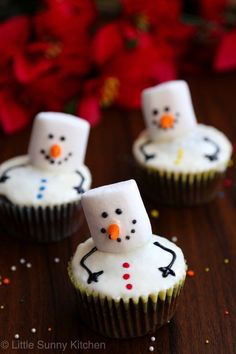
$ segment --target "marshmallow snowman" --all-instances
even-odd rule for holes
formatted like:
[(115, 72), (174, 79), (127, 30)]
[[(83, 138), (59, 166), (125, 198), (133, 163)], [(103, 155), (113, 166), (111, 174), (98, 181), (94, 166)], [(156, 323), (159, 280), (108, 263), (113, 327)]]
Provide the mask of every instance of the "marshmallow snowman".
[(193, 107), (189, 88), (186, 82), (182, 80), (178, 80), (174, 81), (171, 81), (146, 89), (142, 93), (142, 108), (147, 128), (150, 136), (153, 141), (162, 142), (170, 140), (175, 138), (194, 128), (197, 124), (196, 118)]
[(82, 119), (69, 114), (53, 112), (42, 112), (37, 115), (35, 119), (29, 145), (28, 152), (31, 164), (41, 169), (50, 171), (67, 172), (73, 171), (83, 164), (86, 151), (90, 126), (88, 122)]
[(97, 249), (104, 252), (117, 253), (129, 252), (147, 243), (152, 238), (152, 231), (150, 222), (145, 208), (136, 183), (134, 180), (130, 180), (93, 189), (83, 194), (81, 200), (86, 219), (93, 239)]

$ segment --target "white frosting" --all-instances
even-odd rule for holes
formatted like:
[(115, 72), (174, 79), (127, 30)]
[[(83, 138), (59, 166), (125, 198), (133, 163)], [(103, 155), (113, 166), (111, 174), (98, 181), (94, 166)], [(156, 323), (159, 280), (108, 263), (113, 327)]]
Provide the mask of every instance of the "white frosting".
[[(226, 168), (232, 152), (232, 145), (225, 135), (213, 127), (199, 124), (193, 130), (180, 137), (168, 142), (164, 142), (160, 143), (156, 142), (152, 142), (145, 147), (145, 153), (150, 155), (155, 154), (155, 157), (145, 161), (145, 156), (141, 153), (140, 148), (146, 141), (151, 140), (147, 131), (142, 132), (141, 134), (135, 142), (133, 148), (133, 153), (136, 160), (141, 164), (147, 167), (170, 172), (193, 173), (200, 173), (213, 170), (224, 171)], [(211, 161), (204, 155), (212, 155), (216, 150), (216, 148), (215, 143), (219, 148), (218, 159)], [(204, 138), (209, 138), (212, 142), (204, 140)]]
[[(93, 189), (87, 192), (83, 195), (81, 200), (83, 209), (85, 214), (92, 237), (97, 248), (101, 251), (114, 253), (127, 252), (143, 245), (150, 239), (152, 232), (150, 222), (136, 183), (133, 179), (125, 182), (117, 183)], [(113, 235), (114, 239), (110, 239), (109, 236)], [(113, 234), (112, 229), (116, 232)]]
[[(121, 298), (125, 300), (131, 298), (135, 299), (141, 296), (145, 297), (171, 288), (185, 277), (186, 270), (186, 266), (183, 254), (180, 248), (166, 239), (152, 234), (152, 238), (142, 247), (127, 253), (109, 253), (97, 251), (87, 258), (85, 262), (86, 266), (93, 272), (103, 271), (104, 273), (100, 275), (97, 282), (87, 283), (88, 275), (86, 271), (80, 264), (81, 259), (95, 246), (93, 239), (90, 238), (79, 245), (72, 260), (72, 274), (74, 279), (77, 284), (91, 291), (97, 291), (99, 294), (107, 296), (117, 300)], [(162, 272), (157, 268), (166, 266), (172, 261), (172, 255), (168, 252), (152, 244), (156, 241), (175, 252), (177, 257), (171, 269), (175, 272), (175, 276), (169, 274), (165, 279), (162, 275)], [(129, 274), (131, 278), (127, 279), (122, 278), (124, 274)], [(123, 268), (123, 263), (129, 263), (129, 268)], [(126, 285), (131, 284), (133, 289), (127, 289)]]
[(196, 123), (196, 119), (191, 99), (189, 88), (186, 82), (181, 80), (171, 81), (146, 89), (142, 93), (142, 106), (144, 117), (149, 135), (153, 141), (162, 142), (170, 140), (184, 134), (195, 127)]
[[(82, 178), (75, 171), (71, 172), (58, 173), (58, 172), (41, 169), (31, 165), (30, 160), (28, 155), (24, 156), (21, 156), (8, 160), (0, 166), (0, 177), (10, 168), (20, 165), (27, 165), (25, 166), (14, 168), (5, 174), (9, 177), (4, 183), (0, 183), (0, 195), (3, 195), (13, 203), (22, 205), (33, 206), (39, 205), (46, 206), (56, 205), (80, 200), (81, 195), (73, 188), (79, 186)], [(85, 179), (83, 185), (84, 191), (88, 190), (91, 184), (91, 176), (87, 166), (82, 165), (75, 170), (81, 172)]]
[(73, 171), (79, 166), (83, 164), (86, 150), (90, 126), (88, 122), (80, 118), (68, 114), (53, 112), (43, 112), (38, 114), (35, 118), (28, 151), (29, 157), (30, 155), (31, 164), (38, 168), (50, 171), (67, 172)]

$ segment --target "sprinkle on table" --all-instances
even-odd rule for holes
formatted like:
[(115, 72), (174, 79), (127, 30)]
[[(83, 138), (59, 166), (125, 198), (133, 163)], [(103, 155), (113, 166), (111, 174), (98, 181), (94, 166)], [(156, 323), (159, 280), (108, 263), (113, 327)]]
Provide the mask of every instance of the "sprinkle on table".
[(33, 267), (32, 266), (32, 265), (29, 261), (27, 264), (26, 262), (26, 267), (29, 268)]
[(14, 337), (15, 339), (19, 339), (20, 338), (19, 334), (15, 334)]
[(151, 213), (151, 217), (156, 218), (160, 217), (159, 216), (159, 211), (156, 209), (152, 209), (150, 215)]
[(149, 349), (150, 352), (153, 352), (154, 351), (154, 347), (152, 346), (150, 346)]
[(3, 305), (1, 305), (0, 308), (2, 310), (6, 307)]
[(228, 264), (229, 263), (229, 259), (227, 258), (225, 258), (224, 261), (225, 264)]
[(210, 342), (209, 339), (206, 339), (205, 342), (207, 344), (211, 343)]
[(12, 270), (10, 271), (14, 271), (12, 272), (16, 271), (17, 267), (14, 265), (12, 265), (10, 269)]
[(23, 258), (20, 259), (20, 264), (25, 264), (26, 260)]
[(156, 340), (155, 336), (152, 336), (151, 339), (152, 343), (153, 342)]
[(189, 270), (188, 269), (187, 274), (189, 277), (194, 277), (195, 276), (195, 272), (193, 270)]
[(174, 235), (171, 239), (173, 243), (174, 241), (176, 243), (178, 240), (179, 239), (175, 236)]
[(51, 332), (52, 330), (52, 328), (50, 327), (48, 327), (48, 332)]
[(5, 285), (9, 285), (10, 283), (10, 279), (8, 278), (4, 278), (3, 281), (4, 286)]
[(225, 310), (224, 313), (225, 316), (228, 316), (229, 315), (229, 311), (227, 310)]
[(36, 333), (36, 328), (32, 328), (31, 331), (31, 333)]
[(205, 272), (209, 272), (210, 270), (210, 268), (209, 267), (205, 267)]
[(59, 257), (55, 257), (54, 260), (55, 263), (59, 263), (60, 262), (60, 258)]

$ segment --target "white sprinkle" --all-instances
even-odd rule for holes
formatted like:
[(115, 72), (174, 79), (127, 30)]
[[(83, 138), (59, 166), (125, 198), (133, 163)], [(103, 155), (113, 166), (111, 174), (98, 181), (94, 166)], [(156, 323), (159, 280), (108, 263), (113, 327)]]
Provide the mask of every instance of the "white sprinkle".
[(21, 258), (20, 261), (21, 264), (23, 264), (27, 261), (23, 258)]
[(177, 242), (178, 238), (175, 236), (174, 236), (170, 239), (174, 242)]
[(16, 271), (16, 269), (17, 269), (15, 265), (12, 265), (10, 269), (12, 270), (10, 271)]
[(156, 339), (153, 335), (151, 338), (151, 342), (152, 340), (154, 342)]
[(55, 257), (54, 260), (55, 263), (59, 263), (60, 262), (60, 258), (59, 257)]
[(32, 328), (31, 331), (32, 333), (36, 333), (36, 328)]
[(14, 337), (15, 339), (19, 339), (20, 335), (19, 337), (19, 334), (15, 334)]
[(150, 346), (149, 349), (149, 351), (153, 352), (154, 351), (154, 347), (152, 346)]
[(26, 265), (27, 268), (31, 268), (32, 266), (32, 264), (28, 262)]

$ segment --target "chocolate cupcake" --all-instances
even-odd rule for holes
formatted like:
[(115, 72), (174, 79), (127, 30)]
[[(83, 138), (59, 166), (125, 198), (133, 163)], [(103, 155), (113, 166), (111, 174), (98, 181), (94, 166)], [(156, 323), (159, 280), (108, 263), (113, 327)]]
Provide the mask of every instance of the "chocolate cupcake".
[(184, 282), (186, 274), (186, 266), (183, 254), (180, 248), (166, 239), (152, 234), (151, 225), (135, 181), (131, 180), (94, 189), (87, 192), (82, 196), (82, 204), (92, 237), (79, 245), (69, 266), (69, 273), (71, 280), (77, 291), (79, 302), (79, 314), (83, 321), (94, 330), (108, 337), (124, 338), (141, 336), (153, 331), (168, 322), (174, 314)]
[(193, 205), (208, 202), (216, 196), (228, 165), (232, 151), (231, 143), (223, 133), (213, 127), (197, 123), (191, 100), (189, 88), (185, 81), (172, 81), (144, 90), (142, 96), (142, 104), (147, 130), (141, 133), (135, 142), (133, 148), (133, 152), (136, 164), (136, 174), (138, 182), (144, 193), (153, 200), (163, 204), (178, 205)]
[(13, 158), (3, 163), (0, 167), (0, 221), (2, 226), (8, 233), (22, 239), (43, 242), (57, 241), (68, 236), (77, 230), (81, 222), (82, 215), (80, 203), (81, 195), (91, 187), (91, 176), (89, 170), (83, 163), (86, 150), (89, 131), (89, 122), (68, 114), (49, 112), (43, 112), (36, 116), (34, 123), (27, 155)]

